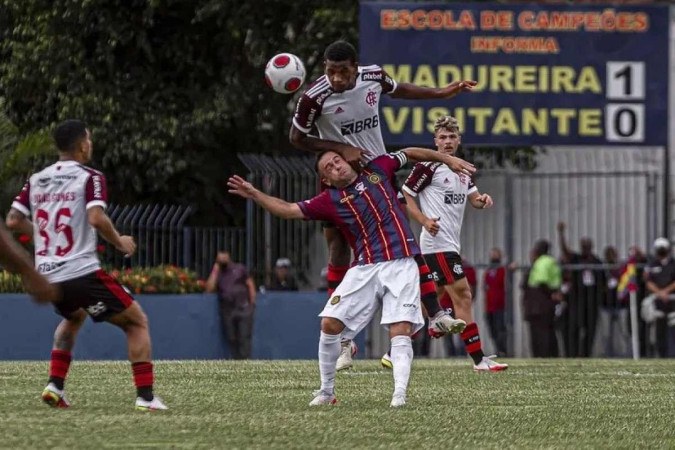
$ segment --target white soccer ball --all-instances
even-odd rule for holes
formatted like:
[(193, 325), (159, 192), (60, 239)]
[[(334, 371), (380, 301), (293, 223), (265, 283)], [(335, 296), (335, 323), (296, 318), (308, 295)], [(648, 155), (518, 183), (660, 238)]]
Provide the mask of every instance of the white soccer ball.
[(290, 53), (281, 53), (272, 57), (268, 62), (265, 69), (265, 78), (268, 85), (275, 91), (279, 93), (288, 94), (295, 92), (301, 87), (305, 79), (306, 71), (303, 63), (298, 57)]

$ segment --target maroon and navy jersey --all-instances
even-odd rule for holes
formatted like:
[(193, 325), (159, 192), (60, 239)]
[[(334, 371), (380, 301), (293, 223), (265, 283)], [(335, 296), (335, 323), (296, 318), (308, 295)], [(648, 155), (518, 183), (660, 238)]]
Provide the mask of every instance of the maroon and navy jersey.
[(397, 83), (378, 66), (359, 66), (355, 86), (351, 89), (338, 93), (334, 92), (325, 74), (311, 84), (298, 101), (293, 121), (295, 127), (305, 133), (309, 133), (314, 126), (322, 139), (349, 144), (365, 150), (367, 159), (371, 160), (386, 153), (380, 126), (379, 107), (381, 94), (391, 94), (397, 87)]
[(314, 198), (297, 203), (307, 219), (328, 221), (334, 223), (347, 239), (354, 252), (356, 265), (363, 265), (403, 258), (419, 254), (420, 250), (405, 214), (397, 198), (397, 193), (393, 187), (391, 180), (397, 170), (408, 162), (406, 155), (401, 151), (377, 157), (366, 166), (353, 183), (342, 189), (328, 188)]
[(102, 173), (73, 161), (60, 161), (37, 173), (33, 174), (13, 203), (11, 207), (32, 218), (34, 233), (35, 257), (36, 269), (52, 282), (59, 282), (76, 278), (100, 270), (100, 263), (96, 253), (97, 237), (96, 231), (88, 222), (87, 209), (94, 207), (107, 208), (107, 197), (106, 180)]

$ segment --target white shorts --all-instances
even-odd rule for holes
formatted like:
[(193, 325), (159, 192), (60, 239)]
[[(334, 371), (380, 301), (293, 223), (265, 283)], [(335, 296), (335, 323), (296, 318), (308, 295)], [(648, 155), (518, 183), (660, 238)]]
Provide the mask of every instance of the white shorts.
[(346, 327), (342, 334), (345, 339), (352, 339), (372, 320), (381, 302), (382, 306), (381, 324), (388, 328), (389, 323), (410, 322), (413, 326), (413, 333), (423, 327), (424, 323), (420, 302), (419, 269), (414, 257), (405, 258), (350, 268), (319, 316), (339, 319)]

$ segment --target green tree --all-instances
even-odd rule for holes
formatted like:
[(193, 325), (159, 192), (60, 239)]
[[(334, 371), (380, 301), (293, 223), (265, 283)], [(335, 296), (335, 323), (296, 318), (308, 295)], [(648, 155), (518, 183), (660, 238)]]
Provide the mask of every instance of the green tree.
[(264, 84), (263, 71), (267, 58), (280, 51), (297, 53), (313, 72), (317, 67), (320, 53), (328, 43), (340, 37), (355, 40), (358, 2), (303, 2), (268, 1), (88, 0), (22, 1), (0, 0), (0, 81), (0, 94), (8, 100), (5, 110), (21, 136), (44, 131), (65, 118), (82, 118), (89, 123), (94, 135), (95, 165), (107, 173), (113, 201), (121, 203), (152, 201), (192, 203), (197, 207), (203, 222), (225, 222), (232, 211), (228, 207), (224, 183), (227, 173), (237, 168), (236, 152), (290, 152), (287, 137), (292, 98), (274, 93)]

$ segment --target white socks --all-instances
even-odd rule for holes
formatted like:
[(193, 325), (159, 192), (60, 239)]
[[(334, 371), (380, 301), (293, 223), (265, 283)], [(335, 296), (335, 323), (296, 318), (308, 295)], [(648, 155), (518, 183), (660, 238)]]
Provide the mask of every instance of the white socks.
[(401, 335), (391, 338), (391, 351), (390, 353), (393, 367), (394, 387), (394, 395), (405, 395), (407, 390), (413, 357), (413, 353), (411, 337)]
[(327, 334), (322, 331), (320, 335), (318, 355), (321, 381), (321, 391), (328, 394), (332, 394), (334, 390), (336, 371), (336, 363), (341, 351), (341, 335), (331, 335)]

